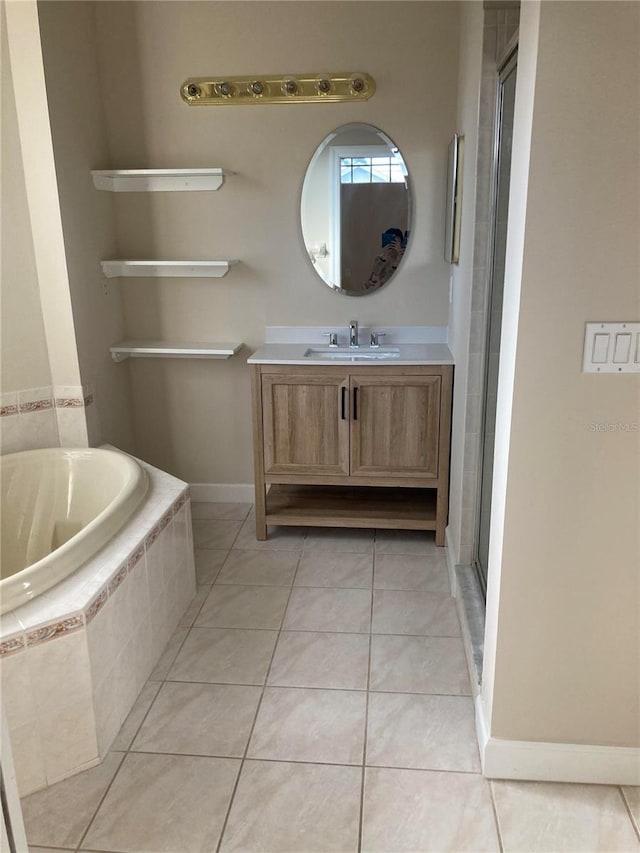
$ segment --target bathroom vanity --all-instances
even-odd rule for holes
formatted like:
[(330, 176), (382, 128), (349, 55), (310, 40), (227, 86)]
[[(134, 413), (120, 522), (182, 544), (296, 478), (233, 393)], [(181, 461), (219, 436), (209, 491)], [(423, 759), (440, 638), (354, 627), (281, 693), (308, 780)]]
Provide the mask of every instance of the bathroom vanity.
[(266, 344), (250, 358), (252, 376), (256, 510), (256, 538), (267, 539), (267, 525), (282, 525), (435, 530), (437, 545), (443, 545), (447, 518), (453, 361), (446, 344), (415, 344), (381, 347), (318, 347), (305, 344)]

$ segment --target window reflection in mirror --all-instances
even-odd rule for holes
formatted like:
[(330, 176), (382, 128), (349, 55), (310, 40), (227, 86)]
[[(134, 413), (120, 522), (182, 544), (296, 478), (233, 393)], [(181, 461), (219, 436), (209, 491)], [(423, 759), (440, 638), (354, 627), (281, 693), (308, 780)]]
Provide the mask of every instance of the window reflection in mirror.
[(378, 290), (389, 281), (400, 264), (407, 246), (410, 228), (410, 203), (409, 176), (402, 156), (392, 141), (378, 129), (366, 124), (350, 124), (339, 128), (324, 140), (315, 153), (307, 170), (302, 192), (301, 213), (303, 236), (307, 253), (317, 273), (327, 285), (346, 295), (364, 295)]

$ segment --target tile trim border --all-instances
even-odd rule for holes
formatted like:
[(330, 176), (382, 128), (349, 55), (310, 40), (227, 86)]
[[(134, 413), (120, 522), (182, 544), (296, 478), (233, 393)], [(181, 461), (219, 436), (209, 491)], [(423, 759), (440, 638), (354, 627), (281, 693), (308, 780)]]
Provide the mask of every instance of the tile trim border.
[[(92, 600), (84, 612), (86, 625), (90, 624), (90, 623), (100, 611), (106, 602), (109, 595), (108, 586), (102, 588), (96, 596)], [(119, 569), (116, 570), (118, 573)]]
[(18, 404), (18, 410), (20, 414), (48, 410), (53, 409), (53, 403), (52, 399), (43, 399), (36, 401), (32, 401)]
[(15, 395), (15, 402), (8, 402), (0, 407), (0, 417), (12, 416), (54, 409), (87, 408), (95, 402), (95, 396), (92, 388), (78, 388), (80, 395), (59, 393), (63, 388), (58, 389), (54, 386), (48, 386), (37, 390), (42, 392), (42, 396), (36, 400), (20, 402), (20, 397), (37, 389), (23, 389), (13, 392), (8, 392), (4, 397)]
[(181, 510), (189, 498), (189, 490), (188, 485), (172, 503), (152, 529), (151, 533), (143, 537), (126, 559), (118, 565), (109, 578), (105, 581), (84, 610), (70, 615), (61, 620), (49, 622), (25, 632), (21, 632), (5, 637), (0, 643), (0, 658), (19, 653), (34, 646), (71, 633), (89, 625), (106, 603), (109, 597), (115, 593), (128, 574), (135, 569), (150, 546)]
[(54, 397), (54, 404), (55, 408), (84, 408), (86, 404), (85, 403), (84, 398), (62, 397), (63, 398)]
[(0, 658), (5, 657), (23, 650), (26, 646), (25, 634), (17, 634), (9, 637), (0, 643)]
[(56, 637), (66, 635), (83, 628), (85, 624), (83, 614), (72, 615), (58, 622), (46, 625), (31, 631), (26, 634), (26, 644), (28, 648), (40, 644)]

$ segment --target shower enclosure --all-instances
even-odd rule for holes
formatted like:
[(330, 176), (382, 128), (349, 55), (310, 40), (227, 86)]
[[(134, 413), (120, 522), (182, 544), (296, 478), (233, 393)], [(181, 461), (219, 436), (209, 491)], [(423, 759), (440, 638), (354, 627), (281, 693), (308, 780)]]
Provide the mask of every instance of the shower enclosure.
[(508, 54), (498, 68), (498, 88), (493, 172), (494, 182), (492, 213), (492, 247), (489, 260), (487, 304), (486, 314), (487, 320), (484, 372), (483, 410), (481, 426), (479, 483), (474, 562), (483, 593), (486, 595), (493, 468), (495, 443), (495, 428), (503, 297), (511, 157), (517, 66), (517, 45)]

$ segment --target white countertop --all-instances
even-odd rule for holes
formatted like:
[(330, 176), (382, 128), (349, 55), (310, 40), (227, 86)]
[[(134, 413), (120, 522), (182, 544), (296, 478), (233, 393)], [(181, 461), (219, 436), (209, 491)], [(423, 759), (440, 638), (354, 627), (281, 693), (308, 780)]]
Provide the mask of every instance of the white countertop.
[[(454, 365), (453, 355), (445, 343), (389, 343), (375, 349), (363, 345), (353, 352), (342, 346), (338, 350), (313, 343), (266, 343), (255, 352), (247, 361), (251, 364), (318, 365), (328, 366), (335, 365), (389, 366), (424, 365)], [(371, 354), (387, 352), (391, 350), (397, 350), (393, 357), (371, 358), (361, 357)], [(310, 349), (316, 353), (309, 356), (304, 355)], [(331, 357), (324, 357), (317, 353), (328, 353)]]

